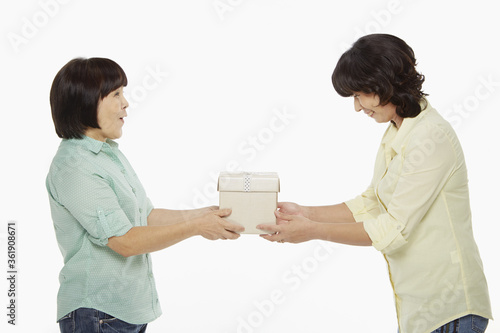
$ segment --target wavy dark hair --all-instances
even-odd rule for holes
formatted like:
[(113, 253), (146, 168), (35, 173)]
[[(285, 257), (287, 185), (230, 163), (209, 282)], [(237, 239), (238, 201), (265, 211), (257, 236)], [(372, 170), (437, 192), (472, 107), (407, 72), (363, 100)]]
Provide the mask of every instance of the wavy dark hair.
[(371, 34), (359, 38), (340, 58), (332, 75), (332, 83), (338, 94), (344, 97), (353, 96), (357, 91), (368, 94), (375, 93), (380, 99), (380, 105), (386, 105), (390, 102), (396, 106), (396, 113), (403, 118), (409, 118), (416, 117), (421, 111), (420, 103), (427, 95), (421, 90), (425, 77), (416, 71), (416, 61), (414, 53), (411, 47), (407, 45), (405, 41), (395, 36), (387, 34)]
[(121, 67), (115, 61), (105, 58), (75, 58), (62, 67), (54, 78), (50, 92), (50, 102), (53, 121), (55, 126), (56, 134), (61, 138), (67, 139), (74, 138), (82, 138), (87, 128), (100, 128), (97, 119), (97, 111), (98, 103), (111, 92), (121, 87), (127, 85), (127, 76)]

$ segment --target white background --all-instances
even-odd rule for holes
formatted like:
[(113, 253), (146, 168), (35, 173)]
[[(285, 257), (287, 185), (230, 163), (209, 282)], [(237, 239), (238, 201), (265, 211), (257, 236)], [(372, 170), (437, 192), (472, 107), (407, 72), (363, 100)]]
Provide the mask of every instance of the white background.
[[(52, 158), (59, 143), (52, 124), (48, 95), (55, 73), (73, 57), (108, 57), (119, 63), (128, 74), (129, 84), (125, 90), (130, 102), (120, 146), (136, 170), (155, 206), (176, 209), (218, 204), (214, 175), (226, 169), (279, 172), (281, 181), (280, 201), (293, 201), (306, 205), (326, 205), (350, 199), (365, 189), (370, 180), (375, 153), (387, 124), (378, 124), (364, 115), (353, 112), (353, 99), (339, 97), (331, 86), (330, 75), (341, 53), (361, 35), (374, 32), (388, 32), (403, 38), (415, 50), (419, 70), (427, 77), (424, 86), (431, 104), (450, 120), (459, 135), (468, 163), (474, 232), (481, 253), (490, 290), (494, 315), (500, 316), (499, 221), (498, 131), (500, 92), (500, 67), (498, 63), (498, 20), (493, 1), (412, 1), (242, 0), (136, 1), (27, 0), (1, 2), (0, 14), (2, 130), (1, 137), (0, 266), (6, 275), (6, 242), (7, 220), (18, 221), (18, 270), (17, 327), (7, 326), (7, 283), (3, 277), (0, 286), (0, 331), (5, 332), (58, 332), (56, 321), (56, 296), (62, 259), (55, 239), (44, 181)], [(155, 274), (164, 315), (149, 325), (149, 332), (375, 332), (396, 332), (397, 326), (392, 292), (383, 256), (374, 249), (313, 242), (296, 245), (270, 243), (256, 236), (247, 235), (234, 242), (193, 238), (153, 255)], [(491, 321), (488, 332), (500, 332), (500, 324)]]

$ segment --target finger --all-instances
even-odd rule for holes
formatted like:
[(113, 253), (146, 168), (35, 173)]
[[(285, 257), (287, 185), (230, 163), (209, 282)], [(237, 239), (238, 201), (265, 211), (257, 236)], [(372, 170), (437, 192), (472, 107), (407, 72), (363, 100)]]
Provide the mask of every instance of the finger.
[(260, 237), (261, 237), (269, 241), (275, 242), (273, 241), (276, 241), (277, 242), (283, 239), (283, 237), (280, 233), (277, 233), (273, 234), (261, 234)]
[(276, 233), (280, 231), (281, 229), (282, 228), (278, 225), (274, 224), (260, 224), (256, 226), (256, 228), (261, 230), (266, 231), (273, 233)]
[(295, 217), (292, 215), (285, 214), (277, 210), (275, 211), (275, 215), (278, 219), (288, 221), (292, 220)]
[(224, 209), (222, 209), (213, 211), (214, 214), (220, 217), (221, 217), (229, 216), (231, 214), (232, 210), (228, 208)]
[(268, 234), (263, 234), (259, 235), (260, 237), (265, 239), (269, 241), (273, 241), (274, 240), (270, 239), (270, 235)]
[(276, 220), (276, 224), (279, 225), (286, 224), (290, 221), (286, 220), (285, 220), (277, 218)]
[(221, 220), (219, 221), (226, 230), (233, 232), (239, 233), (244, 231), (245, 229), (242, 225), (235, 223), (223, 219), (219, 219)]
[(288, 209), (289, 210), (295, 207), (297, 205), (291, 202), (278, 202), (277, 207), (280, 211), (284, 211)]
[(225, 239), (229, 239), (234, 240), (239, 238), (240, 236), (240, 234), (233, 232), (225, 230), (223, 233), (224, 240)]

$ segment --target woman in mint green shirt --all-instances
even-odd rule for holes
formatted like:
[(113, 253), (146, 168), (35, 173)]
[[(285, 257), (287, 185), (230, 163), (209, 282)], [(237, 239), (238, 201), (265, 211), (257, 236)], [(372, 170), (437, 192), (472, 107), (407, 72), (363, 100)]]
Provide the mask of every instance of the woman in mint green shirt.
[(121, 137), (128, 104), (123, 94), (123, 87), (127, 85), (127, 78), (121, 67), (112, 60), (101, 58), (78, 58), (70, 61), (56, 74), (50, 93), (51, 110), (56, 132), (62, 141), (51, 165), (46, 182), (56, 236), (64, 261), (59, 280), (57, 319), (62, 332), (144, 332), (147, 324), (160, 316), (161, 312), (149, 253), (166, 248), (192, 236), (199, 235), (211, 240), (222, 239), (237, 239), (242, 228), (221, 218), (230, 214), (230, 210), (218, 210), (214, 207), (185, 211), (178, 211), (154, 208), (132, 167), (113, 140)]

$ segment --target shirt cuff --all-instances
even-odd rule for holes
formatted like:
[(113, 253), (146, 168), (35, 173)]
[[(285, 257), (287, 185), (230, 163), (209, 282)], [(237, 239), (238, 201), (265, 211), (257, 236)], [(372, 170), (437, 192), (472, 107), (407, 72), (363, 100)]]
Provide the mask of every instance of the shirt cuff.
[(376, 218), (378, 214), (374, 215), (371, 213), (378, 212), (378, 203), (365, 199), (364, 197), (360, 195), (353, 199), (348, 201), (344, 202), (352, 213), (354, 218), (356, 222), (364, 222), (365, 220), (372, 219)]
[(113, 211), (106, 215), (102, 209), (98, 209), (97, 214), (98, 219), (96, 225), (97, 228), (95, 236), (89, 233), (88, 238), (95, 244), (101, 246), (106, 246), (110, 237), (121, 236), (125, 234), (132, 228), (132, 224), (131, 224), (123, 211)]
[(369, 236), (375, 249), (385, 254), (390, 254), (407, 243), (407, 240), (403, 237), (402, 232), (406, 226), (386, 213), (387, 214), (382, 214), (375, 219), (365, 220), (363, 224), (365, 230)]

